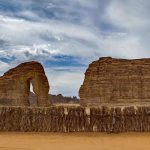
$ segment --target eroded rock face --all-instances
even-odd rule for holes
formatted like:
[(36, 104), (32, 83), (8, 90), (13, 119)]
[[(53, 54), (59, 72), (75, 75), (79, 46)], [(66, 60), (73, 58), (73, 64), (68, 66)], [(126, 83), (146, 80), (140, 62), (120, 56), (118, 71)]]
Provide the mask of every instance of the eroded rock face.
[(49, 84), (43, 68), (41, 64), (37, 62), (33, 61), (31, 62), (26, 62), (21, 64), (5, 73), (4, 74), (1, 78), (0, 76), (0, 103), (5, 105), (18, 106), (29, 106), (29, 98), (28, 100), (30, 89), (30, 81), (32, 84), (34, 93), (37, 95), (37, 102), (38, 106), (48, 106), (48, 100)]
[(135, 103), (139, 104), (150, 103), (150, 59), (138, 59), (132, 60), (120, 59), (116, 59), (109, 57), (103, 57), (105, 58), (101, 58), (97, 61), (94, 61), (94, 62), (90, 64), (85, 74), (85, 78), (84, 82), (79, 91), (79, 95), (81, 100), (81, 104), (84, 105), (91, 105), (112, 104), (125, 104), (130, 103), (134, 104)]

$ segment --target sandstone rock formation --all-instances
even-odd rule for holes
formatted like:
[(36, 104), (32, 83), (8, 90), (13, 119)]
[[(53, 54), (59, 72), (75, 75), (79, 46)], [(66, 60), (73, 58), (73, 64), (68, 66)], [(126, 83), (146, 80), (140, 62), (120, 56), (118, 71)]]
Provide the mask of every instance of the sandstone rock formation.
[(132, 60), (122, 59), (116, 59), (109, 57), (103, 57), (105, 58), (101, 58), (97, 61), (94, 61), (94, 62), (90, 64), (85, 74), (85, 78), (84, 82), (79, 91), (79, 95), (81, 100), (81, 104), (84, 105), (91, 105), (112, 104), (120, 104), (118, 105), (124, 104), (122, 105), (129, 104), (141, 104), (150, 103), (150, 59), (136, 59)]
[(32, 83), (34, 92), (37, 96), (37, 105), (40, 106), (47, 106), (48, 104), (48, 100), (49, 84), (43, 68), (41, 64), (37, 62), (33, 61), (31, 62), (26, 62), (21, 64), (5, 73), (4, 74), (1, 78), (0, 76), (0, 104), (8, 105), (13, 106), (28, 106), (30, 105), (28, 97), (29, 97), (30, 87), (30, 82)]

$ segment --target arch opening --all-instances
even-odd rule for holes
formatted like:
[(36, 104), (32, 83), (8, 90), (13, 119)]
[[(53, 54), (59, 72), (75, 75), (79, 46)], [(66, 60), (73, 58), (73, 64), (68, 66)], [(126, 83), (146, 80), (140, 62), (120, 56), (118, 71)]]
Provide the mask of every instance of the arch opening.
[(34, 106), (32, 107), (37, 106), (37, 96), (33, 89), (32, 79), (31, 78), (27, 80), (29, 80), (29, 84), (28, 82), (29, 86), (29, 87), (28, 94), (29, 92), (28, 96), (29, 106)]

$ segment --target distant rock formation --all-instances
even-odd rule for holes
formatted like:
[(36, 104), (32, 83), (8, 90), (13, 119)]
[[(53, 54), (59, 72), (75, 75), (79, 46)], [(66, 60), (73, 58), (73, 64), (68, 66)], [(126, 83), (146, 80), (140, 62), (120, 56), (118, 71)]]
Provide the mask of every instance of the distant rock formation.
[(105, 57), (101, 58), (97, 61), (92, 62), (86, 72), (84, 82), (79, 91), (80, 100), (82, 105), (95, 105), (97, 106), (103, 104), (118, 104), (137, 103), (139, 104), (150, 103), (150, 59), (137, 59), (133, 60), (121, 59), (116, 59), (109, 57)]
[[(78, 98), (74, 96), (72, 97), (68, 97), (64, 96), (61, 94), (55, 95), (49, 94), (48, 97), (49, 103), (53, 104), (60, 103), (71, 104), (69, 103), (74, 104), (75, 104), (79, 103), (79, 99)], [(32, 92), (30, 92), (29, 99), (31, 107), (32, 106), (37, 106), (37, 96)]]
[(28, 106), (30, 105), (28, 97), (29, 97), (30, 87), (30, 82), (32, 83), (34, 92), (37, 96), (37, 105), (40, 106), (48, 106), (48, 100), (49, 84), (43, 68), (41, 64), (37, 62), (33, 61), (29, 62), (26, 62), (21, 64), (5, 73), (4, 74), (1, 78), (0, 76), (0, 104), (14, 106)]
[(49, 94), (49, 97), (50, 99), (53, 104), (56, 103), (79, 103), (79, 99), (75, 96), (71, 97), (64, 96), (61, 94), (55, 95)]

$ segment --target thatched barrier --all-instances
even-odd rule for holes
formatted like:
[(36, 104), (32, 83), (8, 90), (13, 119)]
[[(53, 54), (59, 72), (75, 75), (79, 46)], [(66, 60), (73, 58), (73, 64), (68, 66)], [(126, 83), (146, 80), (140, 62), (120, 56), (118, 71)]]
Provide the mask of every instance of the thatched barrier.
[(87, 108), (79, 107), (51, 107), (46, 108), (14, 107), (0, 107), (0, 131), (10, 131), (33, 132), (105, 132), (109, 133), (114, 132), (114, 133), (125, 132), (150, 132), (150, 107), (138, 106), (140, 107), (123, 107), (125, 108), (118, 107), (114, 108), (114, 107), (110, 108), (106, 107), (94, 108), (90, 108), (88, 113)]

